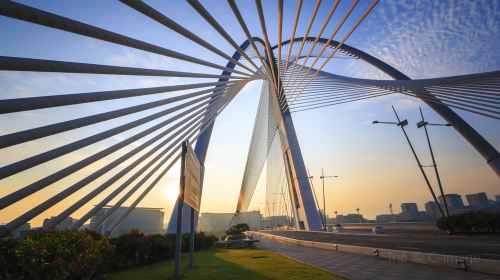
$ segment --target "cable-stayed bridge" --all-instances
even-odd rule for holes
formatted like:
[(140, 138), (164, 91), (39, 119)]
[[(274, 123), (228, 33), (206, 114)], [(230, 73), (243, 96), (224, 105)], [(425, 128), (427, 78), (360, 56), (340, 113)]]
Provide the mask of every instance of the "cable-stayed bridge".
[[(500, 176), (500, 156), (497, 150), (452, 109), (464, 110), (485, 118), (500, 119), (499, 101), (500, 71), (431, 79), (413, 80), (383, 61), (345, 43), (350, 36), (377, 5), (377, 0), (355, 14), (359, 1), (354, 1), (340, 17), (340, 21), (328, 36), (323, 34), (333, 15), (337, 14), (338, 1), (334, 2), (317, 36), (309, 34), (322, 1), (316, 1), (312, 15), (301, 15), (303, 2), (298, 0), (291, 35), (282, 34), (284, 3), (278, 0), (277, 18), (266, 18), (261, 0), (254, 1), (261, 30), (251, 30), (235, 0), (227, 0), (232, 15), (247, 39), (238, 43), (220, 22), (197, 0), (187, 1), (195, 12), (233, 48), (233, 53), (226, 53), (213, 43), (203, 39), (193, 31), (142, 1), (120, 0), (135, 12), (172, 31), (227, 62), (221, 65), (191, 53), (182, 53), (89, 24), (12, 1), (0, 1), (0, 15), (6, 17), (174, 59), (210, 70), (197, 72), (131, 67), (68, 61), (0, 56), (0, 70), (16, 72), (62, 73), (204, 79), (199, 83), (183, 83), (163, 86), (52, 95), (4, 99), (0, 100), (0, 113), (12, 115), (37, 110), (49, 114), (56, 108), (102, 102), (117, 102), (133, 98), (144, 98), (144, 102), (78, 118), (64, 120), (6, 134), (0, 135), (0, 147), (3, 151), (67, 132), (73, 132), (82, 135), (78, 139), (53, 148), (39, 149), (35, 154), (0, 167), (0, 181), (24, 177), (34, 168), (48, 162), (57, 164), (58, 159), (110, 138), (117, 137), (137, 128), (141, 129), (70, 165), (60, 165), (56, 171), (14, 189), (0, 199), (0, 212), (12, 207), (23, 207), (23, 213), (0, 228), (0, 237), (8, 234), (91, 184), (91, 189), (61, 211), (46, 227), (53, 227), (80, 209), (90, 209), (72, 225), (73, 229), (81, 227), (103, 207), (113, 202), (114, 206), (91, 225), (93, 230), (99, 227), (122, 205), (129, 204), (128, 208), (104, 231), (108, 234), (114, 231), (127, 216), (151, 191), (179, 159), (181, 143), (187, 139), (195, 145), (195, 152), (203, 168), (215, 120), (249, 82), (262, 80), (263, 84), (247, 161), (235, 213), (247, 211), (264, 164), (268, 164), (267, 197), (280, 196), (280, 207), (292, 217), (297, 230), (320, 230), (322, 225), (293, 123), (292, 113), (394, 94), (401, 94), (420, 99), (454, 127), (483, 157), (496, 174)], [(386, 74), (394, 80), (372, 80), (338, 76), (322, 70), (336, 59), (354, 59), (370, 64)], [(22, 203), (28, 198), (90, 166), (98, 167), (72, 181), (50, 197), (34, 205)], [(95, 134), (81, 133), (85, 128), (147, 111), (151, 109), (158, 109), (131, 121), (115, 125)], [(267, 30), (270, 23), (278, 26), (278, 42), (270, 42)], [(295, 34), (302, 16), (307, 27), (305, 34)], [(176, 219), (171, 217), (167, 231), (175, 232)], [(342, 28), (348, 30), (340, 40), (334, 40)], [(91, 199), (104, 194), (103, 198), (89, 207)], [(153, 101), (146, 98), (167, 93)], [(115, 155), (112, 160), (99, 164), (110, 155)], [(145, 130), (140, 127), (152, 123)]]

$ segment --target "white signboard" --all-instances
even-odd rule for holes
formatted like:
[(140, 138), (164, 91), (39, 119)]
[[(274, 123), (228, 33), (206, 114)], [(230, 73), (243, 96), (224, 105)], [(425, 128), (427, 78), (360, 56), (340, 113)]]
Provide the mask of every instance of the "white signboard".
[(191, 146), (192, 145), (187, 144), (187, 151), (185, 157), (185, 183), (184, 202), (191, 206), (193, 208), (199, 211), (200, 207), (201, 193), (200, 185), (201, 187), (200, 164)]

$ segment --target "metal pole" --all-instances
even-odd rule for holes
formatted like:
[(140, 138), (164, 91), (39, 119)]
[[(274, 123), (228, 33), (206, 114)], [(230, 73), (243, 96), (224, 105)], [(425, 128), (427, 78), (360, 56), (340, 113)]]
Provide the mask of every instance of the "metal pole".
[(395, 215), (394, 215), (392, 207), (392, 203), (389, 204), (390, 212), (392, 217), (393, 223), (396, 223)]
[(189, 267), (192, 268), (194, 267), (194, 262), (195, 234), (195, 209), (191, 207), (191, 214), (190, 233), (190, 243), (189, 262)]
[(176, 241), (175, 255), (174, 268), (174, 278), (180, 278), (180, 262), (181, 254), (182, 232), (182, 213), (184, 202), (185, 180), (185, 157), (187, 150), (187, 143), (183, 141), (182, 145), (181, 162), (181, 170), (180, 183), (179, 194), (178, 201), (179, 199), (177, 217)]
[(391, 106), (395, 114), (398, 121), (398, 124), (401, 128), (407, 141), (416, 160), (420, 170), (422, 174), (431, 193), (434, 200), (437, 204), (440, 212), (443, 217), (444, 217), (444, 213), (438, 202), (437, 198), (434, 192), (423, 167), (418, 157), (404, 128), (404, 125), (402, 124), (400, 119), (394, 107), (395, 106)]
[(275, 216), (275, 203), (273, 199), (272, 206), (272, 226), (273, 230), (275, 226), (274, 222)]
[(288, 225), (288, 210), (286, 202), (285, 193), (281, 193), (282, 195), (283, 203), (285, 212), (284, 223), (284, 224)]
[[(310, 182), (311, 186), (311, 187), (313, 194), (317, 209), (319, 210), (320, 209), (319, 202), (317, 198), (316, 193), (314, 188), (312, 178), (313, 180), (313, 176), (311, 176), (309, 170), (307, 169), (308, 178)], [(323, 224), (323, 219), (321, 216), (322, 222)]]
[(423, 113), (420, 107), (419, 106), (419, 110), (422, 118), (422, 121), (426, 136), (431, 156), (438, 184), (440, 191), (442, 199), (443, 197), (443, 202), (446, 214), (446, 216), (449, 216), (449, 211), (446, 199), (444, 193), (437, 166), (434, 155), (429, 136), (427, 128), (427, 124), (425, 122), (424, 118)]
[(324, 182), (325, 178), (323, 168), (322, 169), (322, 173), (323, 189), (323, 205), (324, 203), (323, 212), (323, 219), (324, 221), (323, 226), (323, 230), (326, 231), (326, 208), (325, 191), (325, 187)]

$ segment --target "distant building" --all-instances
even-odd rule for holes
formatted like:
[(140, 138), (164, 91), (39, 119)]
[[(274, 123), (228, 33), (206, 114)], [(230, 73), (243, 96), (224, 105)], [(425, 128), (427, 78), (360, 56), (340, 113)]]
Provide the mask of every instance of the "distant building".
[[(457, 194), (445, 194), (445, 198), (449, 209), (454, 210), (461, 210), (465, 208), (461, 195)], [(439, 196), (439, 203), (442, 205), (444, 205), (444, 201), (442, 197), (443, 196)]]
[(234, 216), (234, 213), (201, 213), (198, 223), (198, 227), (197, 228), (199, 231), (216, 233), (214, 232), (222, 232), (228, 229), (231, 222)]
[(274, 216), (263, 218), (262, 217), (261, 224), (261, 228), (277, 228), (283, 226), (293, 226), (293, 222), (291, 218), (283, 215), (281, 216)]
[(381, 214), (376, 216), (376, 222), (379, 223), (397, 222), (396, 215), (392, 214)]
[(403, 203), (401, 204), (402, 214), (407, 217), (408, 217), (408, 220), (416, 221), (420, 220), (420, 217), (418, 208), (416, 203)]
[[(248, 224), (251, 229), (260, 229), (262, 226), (262, 219), (260, 211), (252, 211), (248, 212), (242, 212), (237, 216), (233, 213), (201, 213), (198, 223), (198, 230), (200, 231), (216, 233), (221, 233), (225, 231), (229, 228), (231, 224), (244, 223)], [(275, 218), (276, 221), (280, 220)]]
[[(112, 232), (111, 237), (116, 237), (129, 232), (134, 229), (138, 229), (147, 234), (160, 234), (164, 233), (163, 227), (164, 213), (162, 208), (155, 208), (135, 207), (116, 229)], [(104, 234), (109, 226), (110, 227), (129, 207), (119, 207), (97, 230)], [(108, 211), (109, 211), (112, 206), (105, 206), (91, 218), (90, 225), (91, 226), (103, 215)]]
[[(240, 212), (233, 221), (232, 225), (240, 223), (244, 223), (248, 225), (251, 229), (257, 229), (261, 228), (262, 218), (260, 211), (251, 211), (247, 212)], [(275, 225), (278, 225), (282, 219), (283, 221), (282, 216), (273, 216), (273, 221)]]
[(437, 203), (434, 201), (430, 201), (425, 204), (425, 211), (429, 218), (432, 219), (436, 220), (440, 218), (441, 216)]
[(24, 236), (24, 232), (30, 231), (31, 227), (30, 223), (25, 223), (18, 228), (14, 230), (11, 234), (12, 237), (22, 239)]
[(473, 194), (468, 194), (467, 193), (466, 198), (470, 207), (475, 208), (481, 208), (488, 207), (490, 204), (488, 199), (486, 193), (482, 192)]
[(345, 214), (347, 215), (338, 214), (335, 219), (331, 219), (334, 220), (336, 224), (337, 223), (341, 224), (344, 223), (363, 223), (366, 221), (361, 214)]
[(495, 195), (495, 200), (496, 202), (500, 202), (500, 194), (496, 194), (498, 195)]
[[(57, 224), (55, 228), (61, 230), (62, 230), (70, 228), (73, 223), (77, 220), (70, 217), (66, 217), (65, 219), (58, 224)], [(50, 221), (56, 217), (52, 216), (53, 217), (44, 219), (43, 226), (44, 229), (47, 229)]]
[(419, 221), (425, 222), (434, 221), (435, 219), (427, 214), (427, 212), (423, 211), (419, 211)]

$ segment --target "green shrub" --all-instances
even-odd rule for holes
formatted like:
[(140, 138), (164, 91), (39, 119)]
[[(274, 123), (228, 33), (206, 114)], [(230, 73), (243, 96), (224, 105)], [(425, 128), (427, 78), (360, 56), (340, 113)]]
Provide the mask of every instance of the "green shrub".
[(5, 279), (94, 279), (105, 272), (107, 263), (107, 258), (112, 254), (114, 247), (105, 239), (98, 239), (84, 231), (61, 231), (51, 230), (32, 235), (23, 240), (17, 240), (9, 237), (1, 239), (0, 244), (0, 259), (2, 264), (0, 267), (0, 278)]
[[(154, 262), (174, 257), (176, 237), (175, 239), (176, 234), (158, 235), (146, 235), (136, 230), (109, 240), (116, 247), (115, 252), (115, 256), (112, 261), (112, 266), (116, 269), (120, 269)], [(202, 232), (197, 232), (195, 235), (195, 250), (206, 249), (212, 246), (217, 239), (215, 236), (211, 235), (207, 236)], [(186, 253), (189, 249), (189, 234), (183, 234), (181, 241), (181, 250)]]
[(213, 246), (213, 245), (218, 239), (216, 236), (212, 235), (213, 234), (207, 236), (204, 232), (200, 232), (195, 235), (195, 251), (196, 251), (209, 248)]
[[(132, 231), (116, 238), (107, 239), (98, 233), (87, 231), (68, 231), (50, 230), (31, 235), (23, 240), (14, 239), (10, 237), (0, 239), (0, 279), (27, 279), (31, 280), (44, 279), (95, 279), (112, 270), (122, 269), (159, 261), (174, 257), (175, 235), (146, 235), (137, 230)], [(218, 239), (214, 236), (200, 232), (195, 234), (195, 250), (207, 249)], [(189, 250), (189, 234), (182, 234), (182, 248), (184, 252)]]
[(230, 235), (241, 234), (246, 231), (250, 230), (250, 227), (245, 223), (241, 223), (233, 226), (225, 232), (227, 234), (225, 235)]
[(446, 231), (450, 233), (470, 233), (479, 234), (500, 233), (500, 213), (471, 212), (468, 213), (458, 214), (440, 218), (437, 222), (437, 226), (441, 229)]

